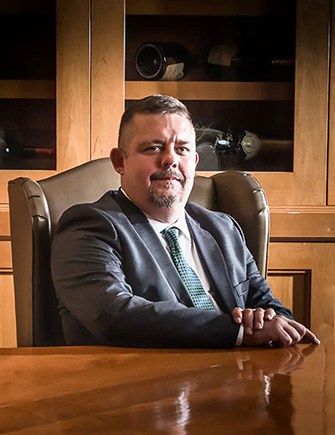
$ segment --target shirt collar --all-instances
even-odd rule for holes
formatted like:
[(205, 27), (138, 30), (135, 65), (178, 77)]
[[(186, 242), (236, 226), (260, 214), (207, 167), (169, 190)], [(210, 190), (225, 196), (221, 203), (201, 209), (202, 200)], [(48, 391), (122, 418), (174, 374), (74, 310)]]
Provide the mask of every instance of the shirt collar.
[(154, 230), (158, 235), (165, 229), (172, 226), (178, 228), (183, 235), (189, 240), (191, 240), (189, 229), (187, 225), (185, 213), (185, 210), (180, 217), (175, 223), (171, 224), (166, 223), (158, 221), (147, 216), (148, 221), (152, 226)]
[[(183, 235), (189, 240), (191, 240), (189, 229), (187, 225), (185, 214), (185, 209), (182, 214), (178, 220), (174, 223), (172, 225), (150, 218), (147, 214), (143, 212), (145, 215), (149, 223), (150, 223), (157, 235), (160, 235), (162, 231), (171, 226), (178, 228)], [(121, 190), (124, 195), (131, 201), (131, 200), (127, 194), (121, 186)]]

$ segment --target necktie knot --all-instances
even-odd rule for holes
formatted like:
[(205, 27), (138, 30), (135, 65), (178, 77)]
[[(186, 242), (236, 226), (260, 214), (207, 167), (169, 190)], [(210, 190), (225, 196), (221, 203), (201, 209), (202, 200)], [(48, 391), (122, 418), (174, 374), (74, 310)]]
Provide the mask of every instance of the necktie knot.
[(171, 226), (173, 227), (169, 227), (163, 230), (162, 232), (165, 238), (168, 237), (172, 237), (178, 239), (179, 235), (179, 229), (177, 227)]
[(176, 251), (182, 253), (181, 248), (179, 242), (179, 229), (176, 227), (169, 227), (162, 231), (162, 233), (167, 243), (171, 254), (173, 252), (175, 253)]

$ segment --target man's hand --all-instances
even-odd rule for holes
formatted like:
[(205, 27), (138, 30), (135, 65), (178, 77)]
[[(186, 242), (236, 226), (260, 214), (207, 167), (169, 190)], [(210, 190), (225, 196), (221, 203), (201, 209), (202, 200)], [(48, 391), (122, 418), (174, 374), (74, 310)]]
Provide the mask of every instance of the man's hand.
[(254, 330), (253, 334), (251, 335), (244, 333), (242, 344), (246, 346), (258, 346), (274, 344), (285, 347), (298, 343), (304, 338), (305, 342), (316, 344), (320, 344), (320, 342), (314, 333), (301, 324), (295, 321), (280, 315), (277, 315), (270, 320), (265, 321), (261, 330)]
[(265, 321), (270, 320), (276, 316), (276, 312), (272, 308), (268, 308), (264, 310), (263, 308), (249, 309), (251, 308), (243, 309), (236, 306), (232, 312), (233, 321), (238, 324), (242, 324), (244, 327), (244, 333), (248, 335), (252, 335), (254, 331), (258, 331), (262, 329)]

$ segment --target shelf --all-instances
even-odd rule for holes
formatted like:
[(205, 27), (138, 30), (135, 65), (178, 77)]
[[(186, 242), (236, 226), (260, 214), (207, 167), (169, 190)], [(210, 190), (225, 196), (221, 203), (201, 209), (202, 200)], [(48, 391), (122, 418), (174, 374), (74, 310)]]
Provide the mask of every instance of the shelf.
[(147, 95), (158, 93), (171, 95), (183, 100), (222, 100), (257, 101), (293, 101), (294, 95), (294, 84), (285, 82), (206, 82), (198, 81), (190, 82), (182, 81), (178, 82), (158, 81), (127, 81), (125, 85), (125, 94), (127, 100), (139, 99)]
[(55, 99), (56, 95), (55, 80), (0, 80), (0, 98), (5, 99)]
[(194, 2), (194, 0), (185, 0), (177, 2), (169, 0), (126, 0), (127, 15), (183, 15), (190, 16), (194, 15), (231, 16), (247, 16), (270, 15), (277, 15), (282, 14), (285, 9), (290, 2), (284, 2), (281, 0), (272, 0), (270, 4), (268, 0), (237, 0), (225, 2), (220, 2), (216, 0), (208, 0), (205, 2)]
[(0, 8), (0, 13), (11, 14), (54, 14), (55, 5), (53, 1), (30, 0), (28, 1), (16, 0), (12, 0), (9, 2), (3, 1)]

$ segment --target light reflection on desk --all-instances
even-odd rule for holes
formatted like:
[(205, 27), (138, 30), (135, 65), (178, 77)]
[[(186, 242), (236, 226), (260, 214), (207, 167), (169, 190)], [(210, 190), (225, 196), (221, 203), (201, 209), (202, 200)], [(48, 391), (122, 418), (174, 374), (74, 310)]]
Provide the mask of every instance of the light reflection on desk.
[(104, 347), (0, 349), (0, 433), (20, 430), (24, 433), (75, 433), (82, 434), (89, 433), (136, 434), (161, 433), (175, 435), (198, 434), (253, 433), (310, 434), (335, 434), (335, 346), (301, 345), (282, 349), (259, 349), (241, 348), (230, 351), (202, 350), (175, 350), (119, 349)]

